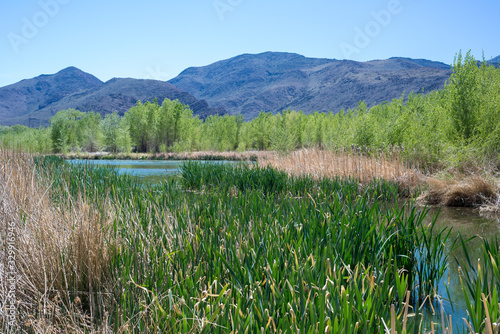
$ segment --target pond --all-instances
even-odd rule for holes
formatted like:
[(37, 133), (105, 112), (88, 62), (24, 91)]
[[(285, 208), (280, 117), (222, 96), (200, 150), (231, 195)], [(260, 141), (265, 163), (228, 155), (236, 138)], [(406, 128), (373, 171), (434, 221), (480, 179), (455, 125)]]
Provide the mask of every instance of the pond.
[[(483, 238), (488, 239), (500, 235), (500, 219), (494, 216), (486, 217), (479, 215), (478, 209), (467, 208), (445, 207), (430, 207), (429, 212), (426, 218), (426, 222), (431, 223), (438, 213), (439, 215), (436, 221), (436, 228), (439, 229), (447, 227), (452, 229), (447, 247), (450, 252), (452, 243), (460, 234), (464, 240), (474, 237), (476, 237), (468, 243), (468, 251), (472, 264), (477, 264), (478, 260), (482, 255), (481, 247)], [(443, 304), (446, 313), (452, 315), (454, 327), (458, 325), (460, 329), (464, 323), (462, 318), (467, 318), (466, 305), (461, 287), (459, 272), (459, 264), (457, 261), (461, 264), (465, 261), (465, 256), (460, 245), (452, 253), (448, 262), (448, 269), (438, 287), (438, 293), (444, 300)], [(441, 315), (437, 312), (435, 319), (438, 320)], [(449, 288), (447, 293), (446, 284)]]
[[(177, 175), (180, 171), (180, 166), (186, 161), (176, 160), (66, 160), (71, 163), (88, 163), (103, 166), (118, 168), (120, 173), (126, 173), (137, 177), (143, 182), (152, 184), (160, 182), (167, 177)], [(198, 160), (195, 162), (204, 163), (240, 163), (233, 161), (206, 161)]]
[[(476, 236), (475, 240), (470, 241), (468, 251), (472, 261), (476, 263), (481, 253), (481, 238), (489, 238), (500, 235), (500, 219), (493, 217), (483, 217), (475, 210), (470, 208), (430, 207), (426, 219), (427, 223), (431, 223), (435, 216), (439, 214), (436, 223), (437, 229), (447, 227), (452, 229), (448, 243), (448, 247), (450, 251), (452, 242), (459, 234), (465, 239)], [(168, 177), (179, 174), (181, 165), (186, 161), (136, 160), (67, 160), (72, 163), (88, 163), (119, 168), (119, 173), (126, 173), (136, 176), (144, 182), (152, 184), (157, 183)], [(464, 260), (464, 254), (458, 247), (450, 256), (447, 272), (439, 285), (438, 295), (442, 296), (445, 312), (453, 316), (453, 324), (462, 328), (463, 318), (467, 318), (466, 307), (462, 293), (459, 275), (459, 265), (456, 260), (460, 262)], [(232, 161), (197, 161), (201, 163), (240, 163)], [(434, 319), (440, 323), (440, 313), (436, 312)], [(428, 307), (425, 312), (427, 317), (432, 316)]]

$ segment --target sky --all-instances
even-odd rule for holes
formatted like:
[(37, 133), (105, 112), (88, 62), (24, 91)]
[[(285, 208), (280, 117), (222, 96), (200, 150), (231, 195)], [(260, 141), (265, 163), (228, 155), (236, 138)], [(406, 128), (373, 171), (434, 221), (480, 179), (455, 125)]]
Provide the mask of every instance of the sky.
[(500, 10), (500, 0), (351, 0), (169, 0), (145, 0), (141, 1), (119, 0), (0, 0), (0, 87), (43, 74), (52, 74), (69, 66), (75, 66), (105, 81), (115, 77), (126, 77), (163, 80), (169, 80), (188, 67), (205, 65), (245, 53), (259, 53), (268, 51), (291, 52), (310, 57), (364, 61), (394, 57), (423, 58), (452, 64), (456, 52), (470, 50), (478, 60), (484, 55), (489, 59), (500, 55), (500, 26), (497, 21)]

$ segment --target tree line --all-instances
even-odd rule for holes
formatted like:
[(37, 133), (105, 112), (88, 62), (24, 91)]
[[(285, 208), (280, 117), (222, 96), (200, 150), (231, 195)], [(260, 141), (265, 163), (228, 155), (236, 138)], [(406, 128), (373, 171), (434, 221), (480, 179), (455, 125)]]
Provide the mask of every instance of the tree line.
[(242, 115), (212, 115), (203, 120), (193, 114), (192, 110), (178, 101), (164, 100), (160, 105), (157, 100), (143, 103), (139, 101), (121, 117), (116, 112), (102, 116), (93, 112), (85, 113), (72, 109), (61, 111), (51, 118), (49, 128), (32, 129), (22, 126), (0, 127), (0, 139), (4, 146), (20, 148), (29, 151), (44, 153), (62, 153), (74, 151), (145, 152), (153, 153), (204, 150), (227, 151), (266, 150), (289, 151), (306, 147), (318, 147), (332, 149), (350, 146), (383, 148), (393, 146), (403, 147), (412, 157), (426, 163), (436, 163), (443, 161), (452, 164), (479, 158), (485, 161), (499, 161), (500, 147), (500, 70), (483, 61), (480, 66), (469, 51), (466, 55), (458, 53), (452, 66), (452, 74), (442, 90), (404, 95), (397, 99), (370, 107), (360, 101), (357, 108), (325, 113), (316, 112), (307, 115), (300, 111), (287, 110), (275, 114), (263, 111), (252, 121), (244, 121)]

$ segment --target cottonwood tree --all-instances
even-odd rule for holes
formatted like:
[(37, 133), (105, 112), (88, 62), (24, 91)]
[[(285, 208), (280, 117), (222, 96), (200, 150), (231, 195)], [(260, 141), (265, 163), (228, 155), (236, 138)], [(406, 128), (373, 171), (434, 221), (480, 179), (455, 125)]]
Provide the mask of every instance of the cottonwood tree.
[(270, 112), (267, 113), (263, 111), (261, 111), (258, 116), (253, 120), (251, 122), (253, 145), (251, 146), (259, 150), (265, 150), (269, 148), (271, 143), (271, 130), (272, 126), (271, 121), (272, 113)]
[(458, 140), (462, 140), (467, 144), (474, 134), (478, 118), (479, 94), (479, 89), (478, 74), (479, 70), (477, 62), (469, 50), (464, 58), (460, 51), (456, 56), (452, 68), (453, 72), (450, 78), (446, 89), (449, 94), (449, 111), (453, 123), (455, 134)]
[(120, 117), (117, 112), (115, 112), (106, 115), (100, 124), (100, 128), (102, 133), (103, 141), (104, 148), (109, 151), (115, 153), (119, 152), (123, 152), (127, 153), (131, 151), (131, 141), (130, 137), (127, 123), (125, 119)]
[(202, 133), (204, 144), (204, 148), (212, 150), (223, 151), (233, 150), (236, 145), (236, 140), (238, 129), (237, 121), (235, 116), (223, 115), (225, 116), (213, 115), (209, 115), (205, 120), (202, 126)]
[(69, 150), (79, 150), (83, 149), (88, 150), (94, 150), (98, 148), (99, 131), (98, 126), (100, 122), (100, 115), (92, 112), (90, 113), (84, 113), (74, 109), (69, 109), (60, 111), (50, 119), (51, 129), (51, 137), (53, 148), (55, 153), (65, 152)]
[(271, 146), (273, 150), (284, 153), (287, 153), (296, 148), (296, 132), (293, 128), (293, 114), (290, 110), (286, 110), (279, 114), (273, 116), (275, 120), (274, 125), (274, 130), (271, 135)]
[(136, 105), (127, 111), (124, 116), (131, 140), (132, 144), (137, 152), (146, 152), (148, 147), (149, 132), (155, 130), (148, 127), (149, 126), (145, 111), (146, 109), (142, 102), (138, 101)]

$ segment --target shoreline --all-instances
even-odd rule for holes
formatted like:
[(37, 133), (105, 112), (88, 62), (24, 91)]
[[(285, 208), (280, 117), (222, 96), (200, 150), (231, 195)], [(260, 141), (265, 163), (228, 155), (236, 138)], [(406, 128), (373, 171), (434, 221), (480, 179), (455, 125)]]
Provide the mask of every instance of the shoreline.
[(114, 153), (105, 152), (89, 153), (73, 153), (53, 154), (66, 159), (99, 160), (176, 160), (180, 161), (195, 160), (218, 161), (226, 160), (229, 161), (257, 161), (260, 159), (266, 159), (275, 152), (268, 151), (256, 151), (234, 152), (199, 151), (199, 152), (167, 153)]
[(269, 166), (296, 176), (304, 174), (319, 178), (324, 177), (354, 177), (359, 179), (361, 183), (376, 179), (394, 181), (400, 185), (401, 196), (413, 194), (418, 201), (425, 205), (437, 205), (455, 207), (470, 207), (479, 209), (482, 213), (495, 214), (500, 214), (500, 187), (499, 180), (489, 175), (480, 175), (476, 174), (466, 175), (457, 174), (452, 179), (443, 179), (436, 175), (425, 175), (416, 168), (405, 163), (399, 155), (387, 157), (384, 153), (377, 157), (370, 158), (358, 153), (340, 153), (328, 151), (309, 149), (303, 149), (284, 155), (278, 154), (273, 151), (250, 151), (240, 152), (228, 151), (224, 152), (212, 151), (187, 152), (179, 153), (111, 153), (110, 152), (55, 154), (65, 159), (98, 160), (189, 161), (189, 160), (258, 162), (264, 166)]

